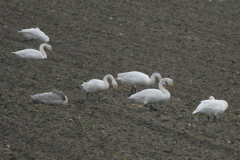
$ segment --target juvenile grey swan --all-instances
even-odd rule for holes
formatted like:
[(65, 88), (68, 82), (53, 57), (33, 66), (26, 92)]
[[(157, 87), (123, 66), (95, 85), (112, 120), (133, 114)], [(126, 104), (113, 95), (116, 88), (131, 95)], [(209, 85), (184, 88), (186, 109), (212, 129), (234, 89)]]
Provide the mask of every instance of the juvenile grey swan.
[(50, 92), (45, 92), (40, 94), (30, 95), (30, 97), (42, 103), (46, 103), (55, 105), (60, 104), (66, 104), (68, 103), (68, 99), (67, 96), (65, 96), (62, 92), (55, 90), (54, 90)]

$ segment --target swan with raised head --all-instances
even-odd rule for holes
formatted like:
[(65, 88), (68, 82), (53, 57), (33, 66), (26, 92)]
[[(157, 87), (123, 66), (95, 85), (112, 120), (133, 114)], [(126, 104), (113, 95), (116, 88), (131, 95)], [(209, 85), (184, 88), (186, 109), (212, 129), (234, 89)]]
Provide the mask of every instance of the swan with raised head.
[[(131, 99), (137, 102), (143, 103), (145, 107), (149, 107), (151, 112), (151, 110), (157, 111), (157, 109), (153, 107), (152, 108), (152, 103), (153, 104), (157, 103), (161, 101), (166, 101), (170, 99), (170, 95), (169, 91), (168, 91), (163, 87), (164, 83), (165, 82), (173, 87), (173, 83), (172, 79), (168, 78), (164, 78), (160, 80), (159, 85), (159, 89), (146, 89), (139, 92), (130, 96), (129, 99)], [(150, 106), (147, 106), (147, 104), (151, 104)]]
[(216, 115), (220, 114), (225, 111), (228, 107), (228, 103), (224, 100), (217, 100), (212, 96), (210, 96), (208, 100), (205, 100), (201, 101), (201, 102), (198, 106), (194, 112), (193, 110), (193, 114), (199, 113), (203, 113), (207, 115), (208, 121), (209, 123), (209, 117), (210, 115), (214, 115), (214, 123), (216, 119)]
[(98, 94), (99, 94), (99, 100), (100, 102), (100, 97), (102, 92), (109, 89), (109, 86), (108, 79), (111, 79), (112, 83), (112, 85), (116, 91), (117, 87), (117, 83), (112, 75), (108, 74), (102, 79), (104, 80), (94, 79), (93, 79), (87, 82), (85, 82), (81, 85), (83, 88), (87, 93), (87, 99), (85, 100), (88, 100), (88, 97), (89, 93)]
[(37, 39), (43, 42), (48, 43), (49, 41), (49, 37), (43, 32), (38, 28), (32, 28), (28, 29), (23, 29), (20, 31), (17, 32), (19, 33), (23, 36), (25, 40)]
[(49, 45), (45, 43), (42, 43), (39, 48), (40, 51), (33, 49), (26, 49), (15, 52), (12, 52), (12, 53), (17, 55), (18, 56), (22, 58), (37, 59), (43, 59), (47, 58), (47, 54), (45, 53), (44, 48), (45, 48), (52, 52), (52, 47)]
[(149, 76), (141, 72), (136, 71), (132, 71), (130, 72), (120, 73), (116, 76), (118, 76), (116, 80), (117, 80), (127, 85), (132, 86), (131, 94), (133, 94), (134, 88), (135, 90), (135, 94), (136, 92), (136, 87), (139, 86), (151, 86), (155, 83), (155, 79), (158, 78), (159, 80), (159, 82), (162, 78), (160, 74), (158, 73), (154, 73), (150, 76), (152, 77), (150, 79)]
[(60, 104), (67, 104), (68, 100), (67, 96), (65, 96), (62, 92), (55, 90), (51, 91), (53, 92), (45, 92), (40, 94), (30, 95), (30, 97), (42, 103), (46, 103), (55, 105)]

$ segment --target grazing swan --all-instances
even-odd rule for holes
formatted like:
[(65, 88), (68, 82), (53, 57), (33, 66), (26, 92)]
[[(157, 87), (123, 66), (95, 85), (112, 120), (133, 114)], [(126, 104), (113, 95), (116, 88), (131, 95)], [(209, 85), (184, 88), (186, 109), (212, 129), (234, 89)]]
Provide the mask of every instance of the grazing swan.
[[(150, 111), (152, 110), (157, 111), (157, 109), (152, 107), (152, 104), (160, 102), (161, 101), (166, 101), (170, 99), (170, 93), (165, 89), (163, 87), (164, 82), (166, 82), (173, 87), (173, 83), (172, 79), (168, 78), (163, 78), (159, 83), (159, 89), (146, 89), (139, 92), (135, 94), (131, 95), (129, 99), (133, 99), (133, 100), (144, 104), (145, 107), (150, 107)], [(147, 106), (147, 104), (151, 104), (150, 106)]]
[(22, 34), (25, 40), (37, 39), (43, 42), (48, 43), (49, 41), (49, 37), (43, 32), (38, 28), (32, 28), (28, 29), (22, 29), (22, 31), (18, 31), (18, 33)]
[(127, 85), (132, 86), (131, 94), (133, 94), (134, 87), (135, 89), (135, 94), (136, 92), (136, 87), (139, 86), (152, 86), (155, 82), (155, 80), (156, 76), (159, 80), (159, 82), (162, 78), (160, 74), (158, 73), (154, 73), (150, 76), (152, 77), (150, 79), (149, 76), (141, 72), (135, 71), (130, 72), (120, 73), (116, 76), (118, 76), (116, 80), (117, 80)]
[(104, 80), (94, 79), (93, 79), (87, 82), (85, 82), (81, 85), (83, 88), (87, 93), (87, 99), (88, 101), (88, 97), (89, 93), (94, 93), (99, 94), (99, 102), (100, 100), (100, 96), (103, 90), (104, 91), (108, 89), (109, 89), (109, 84), (107, 80), (110, 79), (111, 79), (112, 83), (112, 85), (116, 91), (117, 87), (117, 83), (112, 75), (109, 74), (107, 75), (102, 79)]
[(68, 100), (68, 99), (62, 92), (55, 90), (51, 91), (53, 92), (47, 92), (39, 94), (31, 95), (29, 96), (32, 98), (42, 103), (46, 103), (55, 105), (58, 104), (67, 104)]
[(220, 114), (225, 111), (228, 107), (228, 103), (224, 100), (216, 100), (212, 95), (211, 97), (210, 95), (209, 100), (205, 100), (201, 101), (201, 102), (198, 106), (194, 112), (193, 110), (193, 114), (198, 113), (202, 113), (206, 114), (208, 118), (208, 123), (209, 121), (209, 116), (213, 114), (214, 116), (214, 123), (216, 119), (216, 115), (219, 114)]
[(39, 49), (40, 51), (33, 49), (28, 49), (22, 50), (15, 52), (11, 52), (22, 58), (37, 59), (43, 59), (47, 58), (47, 54), (45, 53), (44, 48), (45, 47), (50, 51), (52, 52), (52, 47), (49, 45), (45, 43), (44, 43), (40, 45)]

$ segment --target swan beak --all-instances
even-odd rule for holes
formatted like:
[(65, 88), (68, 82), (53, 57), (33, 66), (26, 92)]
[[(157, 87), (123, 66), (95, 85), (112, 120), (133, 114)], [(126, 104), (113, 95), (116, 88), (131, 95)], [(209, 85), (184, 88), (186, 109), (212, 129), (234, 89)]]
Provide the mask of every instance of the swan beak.
[(164, 87), (165, 90), (166, 88), (166, 86), (162, 86)]
[(173, 88), (173, 83), (171, 85)]
[(54, 54), (52, 50), (53, 49), (49, 50)]
[(116, 85), (114, 89), (115, 89), (116, 91), (117, 87)]

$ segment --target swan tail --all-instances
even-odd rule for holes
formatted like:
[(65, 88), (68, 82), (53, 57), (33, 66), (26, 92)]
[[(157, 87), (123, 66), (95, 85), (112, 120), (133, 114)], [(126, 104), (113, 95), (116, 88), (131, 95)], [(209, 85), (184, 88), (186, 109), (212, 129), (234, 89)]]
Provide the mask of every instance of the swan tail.
[(20, 56), (20, 54), (16, 52), (11, 52), (14, 54), (18, 56)]
[(115, 79), (118, 81), (122, 81), (122, 78), (118, 77)]
[(138, 97), (140, 97), (135, 94), (134, 94), (132, 95), (127, 99), (134, 99)]
[(198, 112), (196, 109), (195, 112), (194, 110), (192, 114), (194, 114)]
[(34, 95), (30, 95), (31, 98), (35, 100), (37, 100), (35, 96)]
[(85, 90), (86, 87), (84, 86), (88, 83), (86, 82), (85, 82), (80, 86), (82, 86), (82, 90)]
[(116, 76), (121, 77), (127, 75), (127, 73), (120, 73)]

